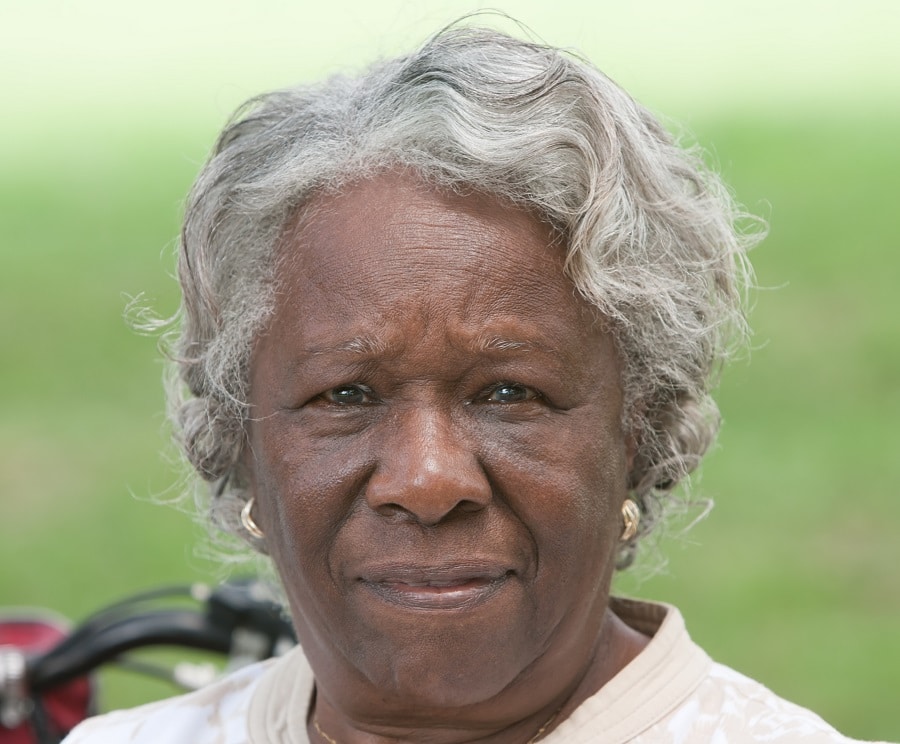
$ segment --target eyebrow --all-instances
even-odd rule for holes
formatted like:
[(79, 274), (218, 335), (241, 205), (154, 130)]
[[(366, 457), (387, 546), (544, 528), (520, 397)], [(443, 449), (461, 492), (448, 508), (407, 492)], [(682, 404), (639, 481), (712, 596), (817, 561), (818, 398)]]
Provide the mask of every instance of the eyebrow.
[(330, 354), (348, 353), (363, 356), (374, 356), (385, 354), (388, 350), (388, 344), (382, 339), (368, 335), (360, 335), (333, 346), (312, 346), (305, 349), (306, 353), (315, 356)]
[[(315, 357), (332, 354), (351, 354), (356, 356), (369, 358), (387, 355), (391, 353), (391, 345), (383, 339), (372, 335), (365, 334), (357, 336), (335, 345), (310, 346), (305, 349), (306, 353)], [(497, 335), (478, 334), (471, 339), (471, 349), (477, 353), (506, 352), (535, 352), (554, 353), (555, 349), (549, 345), (534, 340), (514, 339), (508, 337)]]
[(474, 346), (477, 351), (542, 351), (547, 352), (552, 350), (549, 346), (530, 340), (516, 340), (501, 336), (480, 336), (476, 337)]

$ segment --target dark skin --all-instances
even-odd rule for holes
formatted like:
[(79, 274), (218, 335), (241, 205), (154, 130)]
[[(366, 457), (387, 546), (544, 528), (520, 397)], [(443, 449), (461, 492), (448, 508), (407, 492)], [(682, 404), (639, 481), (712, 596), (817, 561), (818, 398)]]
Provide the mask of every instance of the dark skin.
[[(258, 522), (286, 590), (298, 635), (316, 678), (315, 719), (340, 744), (405, 742), (524, 744), (558, 711), (553, 726), (631, 661), (648, 641), (609, 612), (608, 601), (633, 446), (622, 425), (621, 371), (615, 343), (562, 272), (562, 252), (549, 228), (525, 212), (489, 196), (440, 194), (407, 173), (390, 173), (314, 201), (312, 210), (286, 234), (279, 249), (279, 283), (273, 317), (252, 355), (248, 463)], [(323, 741), (309, 716), (310, 741)]]

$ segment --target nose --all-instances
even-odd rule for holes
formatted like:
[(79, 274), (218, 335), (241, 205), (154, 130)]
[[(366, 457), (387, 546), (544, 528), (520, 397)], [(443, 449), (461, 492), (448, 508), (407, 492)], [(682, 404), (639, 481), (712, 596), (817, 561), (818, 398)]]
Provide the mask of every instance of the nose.
[(390, 424), (390, 435), (385, 437), (378, 464), (366, 487), (366, 497), (370, 507), (383, 516), (401, 516), (432, 527), (452, 515), (479, 511), (489, 503), (491, 498), (490, 484), (476, 454), (459, 428), (454, 426), (447, 413), (418, 408), (394, 417)]

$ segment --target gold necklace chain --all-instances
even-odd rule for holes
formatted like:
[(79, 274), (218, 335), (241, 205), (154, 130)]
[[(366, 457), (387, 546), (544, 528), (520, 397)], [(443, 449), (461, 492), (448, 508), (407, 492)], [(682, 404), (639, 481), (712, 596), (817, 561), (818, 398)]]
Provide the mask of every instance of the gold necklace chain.
[(327, 734), (320, 726), (318, 722), (317, 718), (314, 714), (313, 720), (313, 724), (318, 734), (330, 744), (338, 744), (338, 742)]
[(544, 733), (548, 728), (554, 721), (559, 713), (561, 709), (559, 709), (553, 713), (553, 714), (539, 729), (532, 738), (530, 738), (526, 744), (534, 744), (541, 738)]
[[(525, 744), (535, 744), (541, 737), (547, 729), (554, 721), (560, 711), (558, 709)], [(328, 744), (337, 744), (339, 743), (322, 729), (315, 715), (313, 717), (313, 724), (316, 731)]]

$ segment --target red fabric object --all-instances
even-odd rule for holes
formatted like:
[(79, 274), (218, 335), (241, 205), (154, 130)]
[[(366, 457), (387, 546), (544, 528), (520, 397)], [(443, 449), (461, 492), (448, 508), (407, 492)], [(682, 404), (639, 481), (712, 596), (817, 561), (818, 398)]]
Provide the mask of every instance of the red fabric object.
[[(67, 635), (66, 624), (59, 620), (25, 614), (12, 618), (0, 619), (0, 646), (11, 646), (28, 654), (49, 650)], [(93, 684), (90, 677), (86, 676), (74, 680), (44, 694), (41, 699), (52, 726), (59, 734), (65, 734), (93, 712)], [(0, 744), (39, 744), (30, 724), (26, 721), (12, 730), (0, 726)]]

